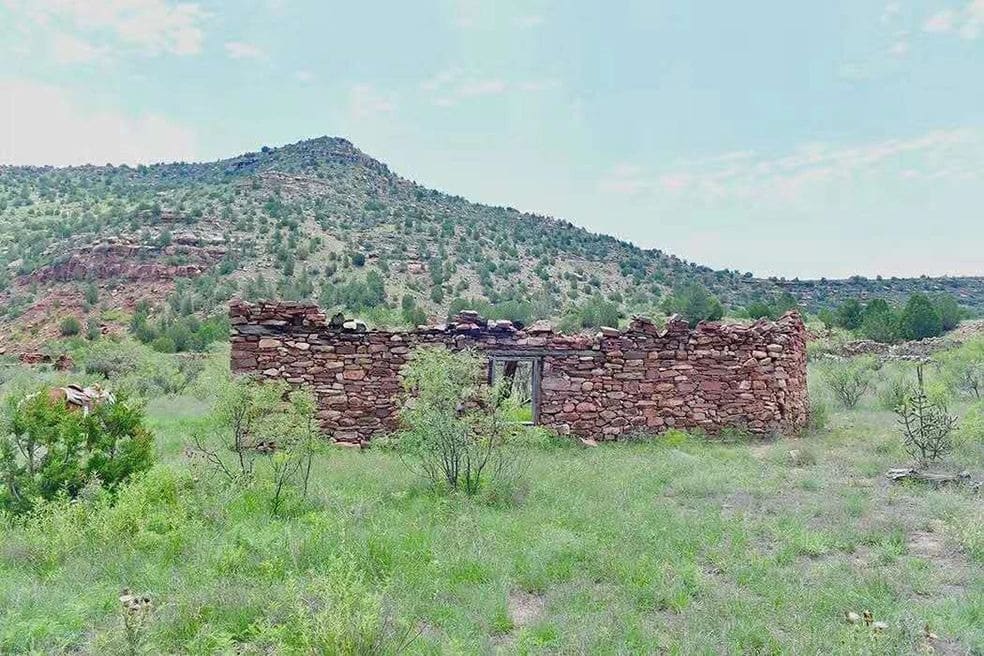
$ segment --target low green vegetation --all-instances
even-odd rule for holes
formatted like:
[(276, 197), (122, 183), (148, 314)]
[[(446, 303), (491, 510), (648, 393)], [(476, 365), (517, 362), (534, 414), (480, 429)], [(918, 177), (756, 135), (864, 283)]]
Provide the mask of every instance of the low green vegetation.
[[(425, 403), (405, 411), (409, 432), (363, 452), (311, 444), (311, 399), (228, 378), (221, 350), (193, 369), (177, 363), (188, 356), (159, 353), (137, 342), (124, 342), (117, 357), (103, 339), (80, 376), (116, 390), (163, 358), (185, 379), (168, 393), (150, 391), (142, 426), (154, 435), (155, 464), (113, 484), (39, 498), (30, 512), (5, 512), (0, 519), (0, 653), (89, 654), (382, 654), (489, 653), (852, 654), (979, 653), (984, 647), (984, 509), (969, 488), (887, 483), (883, 472), (912, 462), (892, 412), (881, 409), (889, 379), (916, 380), (908, 363), (884, 363), (847, 410), (834, 400), (818, 365), (810, 367), (814, 427), (799, 437), (756, 438), (736, 432), (714, 439), (677, 431), (589, 449), (539, 430), (490, 426), (485, 415), (459, 415), (460, 392), (447, 382), (469, 374), (465, 362), (422, 353), (408, 385), (425, 393)], [(504, 441), (521, 466), (508, 478), (481, 476), (475, 488), (419, 475), (422, 445), (446, 443), (441, 436), (499, 436), (513, 430)], [(926, 368), (926, 390), (944, 397), (957, 422), (939, 468), (980, 474), (984, 468), (984, 406), (940, 366)], [(26, 385), (50, 385), (60, 373), (9, 368), (0, 379), (8, 416), (15, 416)], [(844, 620), (869, 611), (884, 629)]]
[(75, 499), (87, 488), (114, 490), (132, 476), (148, 469), (153, 463), (153, 435), (145, 428), (142, 405), (120, 398), (99, 403), (90, 409), (69, 408), (63, 400), (51, 397), (47, 387), (24, 393), (15, 391), (6, 398), (0, 428), (0, 513), (24, 514), (40, 505), (60, 498)]
[(855, 336), (883, 343), (893, 343), (904, 340), (916, 340), (938, 336), (957, 327), (961, 319), (966, 318), (967, 313), (949, 294), (941, 294), (931, 297), (917, 293), (911, 294), (902, 307), (894, 307), (884, 299), (872, 298), (864, 304), (855, 299), (849, 299), (832, 310), (826, 309), (819, 311), (818, 318), (829, 328), (836, 326), (852, 332)]

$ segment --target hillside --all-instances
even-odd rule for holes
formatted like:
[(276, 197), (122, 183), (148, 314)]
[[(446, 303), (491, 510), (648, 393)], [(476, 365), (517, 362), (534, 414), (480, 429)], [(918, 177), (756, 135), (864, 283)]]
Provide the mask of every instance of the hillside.
[(790, 290), (812, 310), (848, 295), (878, 294), (894, 297), (916, 290), (948, 290), (976, 311), (984, 308), (984, 279), (922, 279), (874, 281), (787, 281), (758, 279), (736, 271), (714, 271), (658, 250), (644, 250), (608, 236), (593, 234), (566, 221), (478, 204), (425, 188), (396, 174), (343, 139), (325, 137), (209, 163), (178, 163), (147, 166), (0, 167), (0, 329), (14, 336), (12, 343), (35, 346), (58, 332), (58, 324), (67, 316), (76, 316), (84, 330), (106, 332), (123, 330), (134, 310), (203, 316), (220, 309), (232, 295), (315, 300), (390, 321), (443, 317), (454, 299), (484, 300), (529, 317), (554, 317), (598, 294), (617, 303), (624, 313), (653, 309), (675, 284), (697, 279), (731, 309)]

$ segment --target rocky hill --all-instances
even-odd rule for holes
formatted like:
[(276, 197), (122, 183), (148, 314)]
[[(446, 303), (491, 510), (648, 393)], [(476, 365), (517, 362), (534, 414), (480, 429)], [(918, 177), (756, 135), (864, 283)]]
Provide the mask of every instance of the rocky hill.
[(917, 279), (901, 281), (787, 281), (758, 279), (736, 271), (714, 271), (658, 250), (645, 250), (608, 236), (594, 234), (563, 220), (474, 203), (422, 187), (399, 176), (343, 139), (323, 137), (214, 162), (161, 164), (149, 166), (0, 167), (0, 330), (14, 336), (13, 343), (36, 344), (56, 334), (66, 317), (76, 317), (87, 331), (121, 331), (136, 310), (202, 316), (221, 307), (232, 295), (314, 300), (395, 321), (444, 315), (455, 299), (486, 301), (533, 318), (554, 316), (597, 296), (614, 301), (626, 312), (652, 310), (676, 283), (698, 280), (732, 309), (789, 290), (813, 309), (845, 296), (943, 289), (956, 293), (969, 308), (984, 309), (984, 279)]

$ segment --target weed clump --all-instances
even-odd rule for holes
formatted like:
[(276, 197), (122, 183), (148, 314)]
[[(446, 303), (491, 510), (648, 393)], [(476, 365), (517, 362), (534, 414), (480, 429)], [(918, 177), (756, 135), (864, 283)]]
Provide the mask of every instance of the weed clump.
[(407, 396), (399, 417), (405, 428), (397, 436), (399, 452), (406, 463), (436, 485), (441, 485), (473, 495), (489, 480), (510, 478), (516, 474), (517, 454), (509, 447), (520, 426), (506, 419), (512, 414), (511, 397), (503, 393), (501, 385), (487, 385), (482, 382), (482, 360), (472, 352), (453, 352), (439, 348), (419, 348), (411, 356), (403, 372)]

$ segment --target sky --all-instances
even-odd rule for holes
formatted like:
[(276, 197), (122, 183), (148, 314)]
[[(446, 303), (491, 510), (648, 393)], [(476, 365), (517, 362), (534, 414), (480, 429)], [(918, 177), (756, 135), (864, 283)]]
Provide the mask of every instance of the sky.
[(216, 159), (323, 135), (342, 136), (407, 179), (476, 201), (549, 215), (713, 267), (787, 277), (984, 275), (984, 0), (828, 0), (824, 2), (665, 0), (595, 2), (588, 0), (246, 1), (188, 0), (0, 0), (0, 164), (141, 163)]

